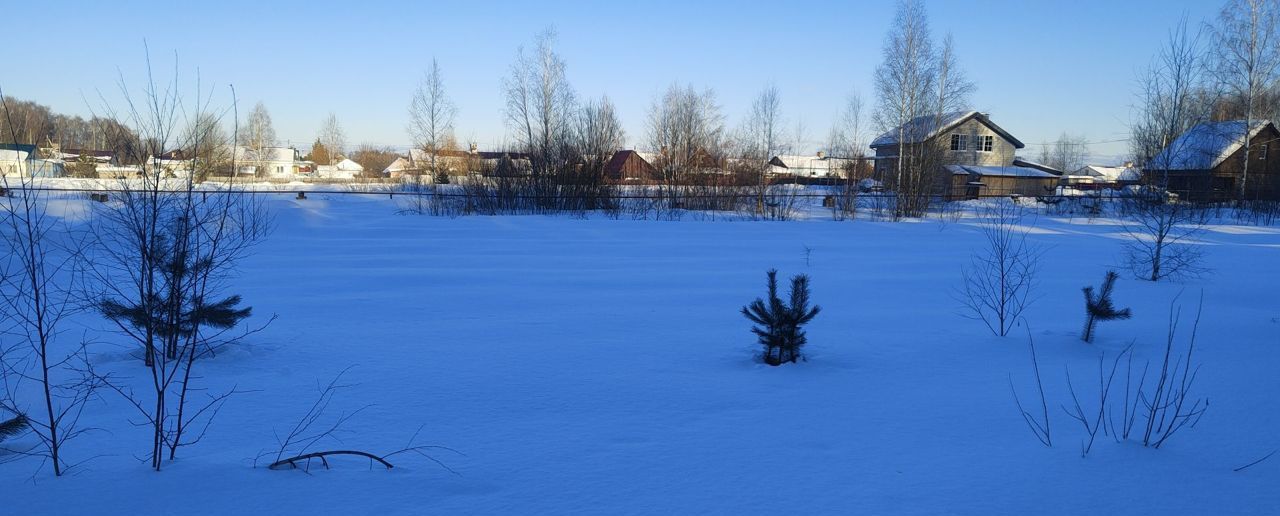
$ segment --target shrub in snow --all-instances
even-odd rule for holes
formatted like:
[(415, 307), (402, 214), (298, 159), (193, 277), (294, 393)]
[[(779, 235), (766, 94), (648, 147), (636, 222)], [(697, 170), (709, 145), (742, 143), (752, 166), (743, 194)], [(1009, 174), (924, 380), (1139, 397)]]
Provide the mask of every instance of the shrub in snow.
[(1156, 198), (1134, 198), (1126, 201), (1125, 208), (1129, 215), (1123, 228), (1129, 238), (1125, 245), (1125, 255), (1128, 267), (1138, 278), (1156, 281), (1196, 277), (1204, 273), (1202, 246), (1195, 245), (1194, 241), (1202, 233), (1207, 222), (1207, 212), (1201, 208), (1193, 205)]
[(1022, 312), (1034, 301), (1031, 297), (1042, 249), (1027, 240), (1027, 231), (1021, 227), (1022, 208), (1011, 202), (999, 202), (983, 209), (983, 213), (990, 220), (981, 230), (988, 246), (972, 256), (970, 265), (963, 269), (963, 284), (957, 295), (958, 300), (964, 305), (970, 318), (981, 320), (995, 335), (1006, 336), (1018, 321)]
[(759, 298), (741, 309), (744, 316), (757, 325), (752, 328), (752, 332), (757, 335), (759, 343), (765, 347), (763, 358), (764, 362), (770, 365), (779, 365), (786, 362), (794, 362), (801, 356), (801, 348), (807, 343), (807, 337), (802, 327), (813, 319), (821, 311), (819, 306), (809, 307), (809, 281), (807, 276), (802, 274), (792, 277), (788, 304), (778, 297), (777, 278), (776, 268), (767, 271), (768, 299)]
[(1131, 313), (1129, 308), (1118, 310), (1114, 307), (1111, 297), (1115, 282), (1118, 278), (1118, 274), (1114, 271), (1108, 271), (1099, 292), (1096, 295), (1093, 286), (1088, 286), (1083, 288), (1086, 304), (1086, 322), (1082, 338), (1086, 342), (1092, 342), (1096, 325), (1100, 321), (1121, 320), (1131, 318)]
[[(1081, 444), (1081, 456), (1088, 456), (1099, 431), (1120, 443), (1141, 436), (1141, 445), (1158, 449), (1182, 429), (1194, 427), (1207, 410), (1208, 399), (1194, 394), (1193, 389), (1200, 367), (1195, 358), (1195, 348), (1201, 312), (1197, 311), (1184, 353), (1179, 350), (1176, 342), (1181, 310), (1176, 301), (1170, 310), (1168, 327), (1162, 357), (1156, 362), (1147, 361), (1135, 367), (1133, 347), (1127, 348), (1115, 357), (1109, 370), (1105, 366), (1105, 356), (1098, 358), (1097, 392), (1083, 398), (1077, 395), (1077, 383), (1073, 382), (1070, 367), (1066, 367), (1066, 390), (1070, 396), (1071, 405), (1061, 405), (1068, 416), (1080, 423), (1085, 434)], [(1033, 435), (1045, 446), (1051, 446), (1049, 411), (1033, 342), (1030, 343), (1031, 357), (1040, 406), (1028, 409), (1024, 406), (1010, 378), (1015, 405)], [(1118, 367), (1121, 361), (1127, 361), (1125, 370)], [(1096, 405), (1081, 400), (1096, 399)], [(1113, 386), (1119, 390), (1113, 395)]]
[[(277, 431), (278, 448), (274, 453), (274, 458), (267, 468), (272, 470), (299, 469), (309, 472), (310, 466), (317, 461), (327, 470), (330, 466), (330, 458), (342, 456), (362, 458), (369, 461), (370, 468), (376, 463), (389, 470), (394, 467), (389, 459), (402, 455), (416, 455), (424, 458), (457, 475), (455, 471), (428, 453), (433, 450), (443, 450), (459, 453), (447, 447), (430, 445), (416, 445), (417, 431), (405, 448), (385, 454), (378, 454), (356, 449), (311, 450), (312, 446), (326, 440), (343, 443), (338, 436), (344, 424), (370, 406), (368, 406), (336, 416), (326, 414), (338, 392), (351, 386), (340, 382), (347, 370), (343, 370), (321, 389), (318, 397), (309, 409), (282, 439)], [(255, 460), (255, 468), (258, 459), (271, 456), (272, 452), (263, 451)]]

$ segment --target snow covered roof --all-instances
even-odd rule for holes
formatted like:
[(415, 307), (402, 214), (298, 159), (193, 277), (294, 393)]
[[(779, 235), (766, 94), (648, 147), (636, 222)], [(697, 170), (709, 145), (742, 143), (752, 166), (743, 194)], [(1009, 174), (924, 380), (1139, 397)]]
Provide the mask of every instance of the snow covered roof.
[(892, 129), (882, 134), (871, 143), (870, 148), (875, 148), (898, 145), (899, 133), (901, 128), (907, 144), (924, 142), (961, 124), (975, 117), (1018, 148), (1024, 148), (1024, 144), (1002, 128), (991, 122), (987, 115), (976, 111), (960, 111), (940, 115), (926, 115), (915, 118), (903, 125)]
[(14, 162), (30, 160), (31, 152), (33, 151), (23, 150), (6, 149), (0, 148), (0, 161)]
[[(1177, 138), (1150, 161), (1150, 168), (1162, 170), (1208, 170), (1216, 167), (1242, 147), (1244, 141), (1246, 123), (1242, 120), (1200, 123)], [(1265, 120), (1256, 120), (1248, 130), (1250, 140), (1272, 123)]]
[(404, 157), (398, 157), (382, 171), (385, 173), (398, 172), (411, 168), (411, 165), (408, 159)]
[(1109, 181), (1135, 181), (1140, 179), (1140, 171), (1134, 167), (1090, 165), (1087, 165), (1072, 173), (1073, 176), (1091, 177), (1102, 179)]
[(772, 165), (788, 169), (813, 169), (826, 170), (843, 167), (844, 165), (852, 160), (846, 158), (812, 155), (778, 155), (773, 157), (770, 161)]
[(343, 171), (360, 172), (364, 170), (363, 166), (349, 159), (345, 158), (333, 166), (338, 170)]
[(1010, 166), (982, 166), (960, 165), (949, 165), (945, 168), (954, 175), (969, 175), (974, 174), (982, 176), (1011, 177), (1036, 178), (1058, 178), (1058, 175), (1033, 168), (1028, 167)]
[(237, 146), (235, 150), (235, 161), (263, 161), (286, 162), (292, 162), (296, 160), (296, 150), (288, 147), (270, 147), (262, 149), (261, 156), (256, 150), (243, 146)]
[[(516, 152), (490, 151), (470, 151), (446, 149), (442, 149), (436, 154), (440, 157), (452, 157), (456, 158), (475, 157), (484, 160), (499, 160), (504, 156), (509, 156), (512, 160), (528, 159), (527, 154)], [(423, 149), (415, 148), (410, 148), (408, 156), (411, 163), (429, 161), (430, 153)]]
[(656, 164), (661, 157), (661, 154), (657, 152), (645, 151), (636, 151), (636, 154), (642, 159), (651, 164)]

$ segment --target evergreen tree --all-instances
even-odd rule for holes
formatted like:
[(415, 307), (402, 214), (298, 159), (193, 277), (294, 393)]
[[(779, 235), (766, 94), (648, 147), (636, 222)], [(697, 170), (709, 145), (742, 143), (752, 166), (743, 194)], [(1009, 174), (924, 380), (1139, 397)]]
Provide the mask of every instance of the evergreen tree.
[[(213, 256), (197, 256), (189, 242), (190, 226), (186, 217), (175, 217), (169, 231), (157, 235), (154, 242), (159, 253), (168, 257), (159, 264), (156, 283), (143, 300), (124, 302), (108, 297), (98, 300), (97, 307), (102, 315), (124, 326), (133, 328), (141, 334), (153, 335), (163, 346), (163, 351), (169, 359), (176, 359), (182, 342), (189, 342), (201, 327), (206, 327), (224, 330), (234, 327), (251, 314), (251, 307), (238, 308), (242, 298), (235, 294), (219, 300), (207, 301), (202, 283), (207, 282), (215, 265)], [(149, 347), (146, 351), (150, 354), (155, 351)]]
[(326, 165), (330, 164), (331, 158), (330, 152), (324, 143), (323, 144), (319, 138), (317, 138), (308, 157), (308, 159), (318, 165)]
[(786, 362), (795, 362), (801, 355), (800, 350), (807, 342), (807, 336), (802, 327), (813, 319), (821, 311), (819, 306), (809, 307), (809, 294), (808, 277), (802, 274), (792, 277), (788, 304), (778, 297), (777, 276), (776, 268), (767, 272), (768, 299), (759, 298), (741, 309), (742, 314), (756, 325), (751, 330), (758, 338), (759, 343), (765, 347), (763, 359), (769, 365), (779, 365)]
[(1085, 342), (1092, 342), (1097, 321), (1121, 320), (1131, 318), (1131, 313), (1129, 308), (1118, 310), (1114, 307), (1111, 297), (1118, 274), (1114, 271), (1107, 271), (1100, 293), (1096, 295), (1093, 286), (1088, 286), (1083, 288), (1086, 304), (1086, 323), (1082, 337)]
[(0, 443), (8, 438), (19, 434), (27, 427), (27, 417), (22, 414), (18, 414), (14, 417), (7, 420), (0, 421)]

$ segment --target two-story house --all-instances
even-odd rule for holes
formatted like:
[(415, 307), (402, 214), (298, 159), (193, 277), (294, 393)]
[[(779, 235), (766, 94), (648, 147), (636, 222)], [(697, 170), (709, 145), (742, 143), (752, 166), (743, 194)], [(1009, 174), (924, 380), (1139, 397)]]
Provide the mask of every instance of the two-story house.
[(1042, 195), (1053, 192), (1060, 176), (1043, 169), (1016, 162), (1016, 150), (1026, 147), (1021, 141), (993, 122), (988, 114), (972, 111), (918, 117), (877, 137), (870, 146), (875, 152), (875, 177), (893, 189), (899, 159), (904, 149), (912, 155), (931, 157), (925, 163), (937, 189), (936, 193), (948, 199), (1011, 195)]

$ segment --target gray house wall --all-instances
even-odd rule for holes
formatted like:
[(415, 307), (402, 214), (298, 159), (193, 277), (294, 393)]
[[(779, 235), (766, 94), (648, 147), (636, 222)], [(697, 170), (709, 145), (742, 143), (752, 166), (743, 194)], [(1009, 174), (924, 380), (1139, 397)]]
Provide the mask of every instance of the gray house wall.
[[(949, 131), (940, 135), (937, 143), (944, 149), (946, 164), (952, 164), (982, 166), (1012, 166), (1016, 150), (1014, 144), (974, 117)], [(962, 134), (968, 136), (968, 151), (950, 151), (952, 134)], [(979, 136), (993, 136), (992, 152), (982, 152), (974, 149)]]
[[(926, 142), (938, 146), (944, 151), (944, 164), (951, 164), (981, 166), (1012, 166), (1017, 148), (1013, 142), (1005, 138), (977, 118), (972, 118)], [(887, 146), (874, 149), (876, 154), (876, 172), (882, 180), (896, 168), (896, 160), (891, 159), (899, 155), (899, 146)], [(952, 134), (963, 134), (968, 136), (968, 146), (966, 151), (950, 151)], [(992, 151), (988, 152), (975, 150), (975, 144), (979, 136), (993, 136)]]

